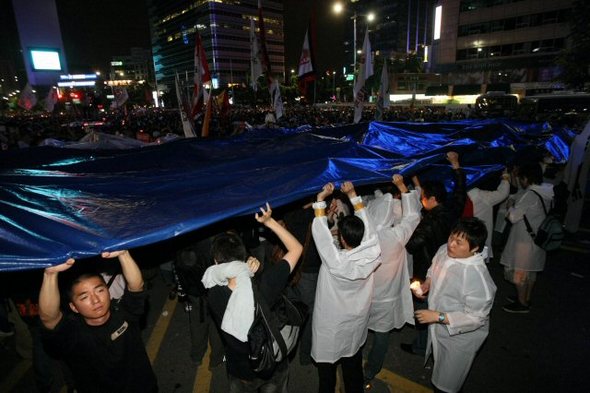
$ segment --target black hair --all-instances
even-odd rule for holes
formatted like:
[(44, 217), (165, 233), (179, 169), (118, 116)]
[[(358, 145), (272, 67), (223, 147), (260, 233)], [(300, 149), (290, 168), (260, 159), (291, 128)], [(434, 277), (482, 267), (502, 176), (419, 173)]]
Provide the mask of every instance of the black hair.
[(541, 184), (543, 181), (543, 174), (542, 169), (540, 164), (536, 162), (532, 163), (526, 164), (519, 168), (518, 177), (521, 179), (526, 179), (529, 185), (534, 184)]
[(106, 282), (101, 274), (97, 272), (86, 272), (81, 274), (80, 274), (70, 280), (69, 284), (66, 289), (65, 294), (68, 300), (72, 302), (74, 294), (73, 291), (74, 286), (80, 283), (85, 280), (96, 277), (100, 279), (106, 286)]
[(211, 254), (217, 263), (224, 263), (234, 261), (245, 261), (247, 257), (247, 252), (244, 244), (241, 238), (236, 233), (222, 233), (214, 238), (211, 248)]
[(488, 234), (487, 229), (483, 221), (477, 218), (474, 217), (470, 218), (464, 218), (459, 221), (451, 231), (451, 235), (461, 235), (465, 236), (471, 250), (477, 247), (477, 252), (481, 252), (483, 251)]
[(447, 190), (442, 182), (433, 180), (429, 180), (421, 184), (421, 187), (424, 193), (427, 198), (434, 197), (439, 204), (445, 203), (447, 195)]
[(364, 223), (360, 218), (354, 215), (349, 215), (351, 216), (346, 216), (339, 219), (337, 224), (339, 232), (345, 242), (349, 246), (353, 248), (357, 247), (361, 242), (364, 235), (365, 228)]

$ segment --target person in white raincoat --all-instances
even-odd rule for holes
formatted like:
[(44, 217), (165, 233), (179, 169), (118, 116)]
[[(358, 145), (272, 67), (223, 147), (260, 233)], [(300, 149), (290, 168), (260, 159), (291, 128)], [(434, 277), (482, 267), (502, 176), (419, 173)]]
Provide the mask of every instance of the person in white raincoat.
[(417, 310), (415, 314), (418, 322), (429, 324), (427, 349), (425, 362), (432, 353), (434, 361), (432, 380), (436, 392), (459, 392), (470, 369), (477, 352), (488, 335), (489, 327), (489, 314), (493, 304), (496, 287), (487, 269), (482, 252), (487, 234), (484, 222), (476, 218), (461, 219), (452, 231), (447, 244), (442, 245), (434, 257), (427, 274), (427, 278), (421, 287), (423, 293), (428, 293), (429, 310)]
[(473, 205), (473, 216), (480, 219), (485, 223), (488, 235), (486, 241), (486, 245), (488, 252), (486, 262), (493, 257), (492, 244), (493, 218), (493, 212), (494, 206), (507, 199), (510, 189), (510, 176), (506, 171), (502, 175), (502, 180), (495, 191), (488, 191), (475, 187), (469, 190), (467, 194)]
[[(381, 369), (387, 352), (390, 330), (402, 328), (406, 323), (414, 325), (412, 294), (410, 290), (410, 278), (408, 270), (406, 244), (420, 221), (421, 202), (419, 193), (415, 191), (409, 192), (401, 175), (395, 174), (392, 179), (393, 183), (401, 191), (401, 200), (393, 198), (392, 194), (388, 193), (380, 195), (368, 203), (367, 208), (371, 221), (375, 226), (381, 249), (381, 264), (374, 273), (374, 290), (369, 317), (368, 328), (374, 332), (374, 339), (365, 366), (365, 388)], [(401, 205), (401, 221), (393, 227), (395, 213), (394, 205)]]
[(536, 273), (545, 269), (546, 251), (537, 246), (527, 230), (523, 217), (526, 216), (534, 233), (536, 233), (545, 216), (541, 199), (549, 210), (553, 197), (553, 185), (546, 183), (542, 183), (542, 170), (538, 162), (520, 167), (518, 180), (525, 191), (522, 195), (507, 212), (507, 219), (513, 224), (505, 247), (502, 254), (500, 262), (505, 268), (505, 278), (515, 284), (517, 291), (517, 298), (510, 304), (505, 305), (503, 309), (508, 312), (515, 313), (528, 313), (531, 293), (536, 279)]
[(352, 183), (346, 182), (342, 184), (341, 191), (349, 197), (355, 210), (355, 215), (343, 217), (339, 221), (339, 239), (343, 249), (339, 249), (334, 243), (325, 214), (326, 204), (324, 200), (333, 193), (334, 187), (332, 183), (326, 184), (317, 196), (317, 202), (313, 204), (316, 216), (312, 224), (312, 234), (322, 262), (319, 272), (312, 322), (312, 345), (311, 356), (317, 363), (320, 392), (335, 392), (337, 361), (342, 364), (344, 384), (347, 393), (363, 391), (362, 353), (361, 347), (366, 342), (368, 317), (373, 291), (373, 272), (380, 262), (379, 256), (381, 251), (377, 237), (370, 223), (361, 198), (357, 196)]

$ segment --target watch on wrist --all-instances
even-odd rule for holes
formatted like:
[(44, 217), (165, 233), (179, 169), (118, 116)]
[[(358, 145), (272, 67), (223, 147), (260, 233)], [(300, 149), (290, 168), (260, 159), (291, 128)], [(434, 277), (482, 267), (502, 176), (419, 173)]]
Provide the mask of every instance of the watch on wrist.
[(444, 323), (444, 322), (446, 318), (444, 313), (440, 312), (439, 311), (438, 322), (440, 323)]

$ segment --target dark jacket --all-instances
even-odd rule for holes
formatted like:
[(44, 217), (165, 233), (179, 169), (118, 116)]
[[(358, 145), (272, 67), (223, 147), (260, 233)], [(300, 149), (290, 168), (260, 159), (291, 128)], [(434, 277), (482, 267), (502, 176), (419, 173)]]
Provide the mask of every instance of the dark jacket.
[(429, 211), (423, 211), (423, 216), (418, 226), (415, 230), (412, 236), (406, 245), (406, 250), (413, 256), (413, 274), (414, 278), (424, 281), (427, 271), (431, 264), (432, 259), (441, 245), (446, 243), (452, 229), (460, 218), (464, 208), (466, 200), (466, 181), (465, 174), (461, 168), (453, 170), (455, 181), (454, 190), (451, 197), (444, 204), (440, 204)]

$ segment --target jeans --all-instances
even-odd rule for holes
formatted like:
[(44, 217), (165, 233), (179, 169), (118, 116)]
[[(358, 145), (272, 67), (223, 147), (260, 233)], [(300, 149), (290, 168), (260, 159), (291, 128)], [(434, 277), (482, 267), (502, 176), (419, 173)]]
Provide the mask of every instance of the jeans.
[(334, 393), (336, 382), (336, 375), (338, 363), (340, 363), (342, 367), (342, 374), (345, 390), (346, 393), (363, 393), (363, 387), (362, 348), (352, 357), (342, 358), (336, 363), (317, 363), (319, 382), (318, 393)]
[(270, 379), (266, 380), (267, 379), (256, 378), (252, 380), (242, 380), (231, 375), (228, 375), (229, 385), (229, 393), (287, 393), (288, 375), (288, 364), (286, 360), (280, 365), (277, 368)]
[(371, 380), (381, 371), (388, 349), (390, 332), (374, 332), (374, 337), (371, 349), (368, 356), (367, 361), (365, 365), (365, 380)]

